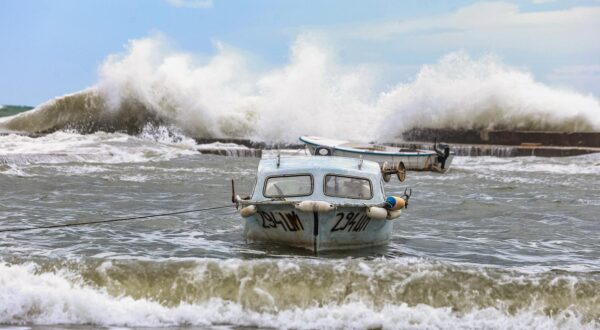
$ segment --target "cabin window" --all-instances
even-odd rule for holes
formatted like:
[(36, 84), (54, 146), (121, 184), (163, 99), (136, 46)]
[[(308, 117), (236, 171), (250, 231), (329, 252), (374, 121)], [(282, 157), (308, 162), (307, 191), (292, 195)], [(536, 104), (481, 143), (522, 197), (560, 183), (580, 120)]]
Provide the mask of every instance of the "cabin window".
[(326, 175), (325, 180), (324, 192), (326, 196), (359, 199), (370, 199), (373, 197), (371, 181), (365, 178), (334, 175)]
[(288, 175), (286, 176), (280, 176), (270, 177), (266, 180), (263, 193), (264, 197), (271, 197), (275, 198), (284, 197), (307, 196), (313, 194), (313, 179), (311, 175)]

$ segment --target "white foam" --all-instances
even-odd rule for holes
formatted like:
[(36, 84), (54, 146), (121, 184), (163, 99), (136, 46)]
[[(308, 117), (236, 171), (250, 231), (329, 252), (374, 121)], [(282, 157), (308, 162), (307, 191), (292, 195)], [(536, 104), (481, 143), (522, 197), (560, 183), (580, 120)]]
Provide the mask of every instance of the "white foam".
[(104, 163), (108, 164), (132, 162), (141, 162), (166, 160), (185, 155), (193, 155), (198, 154), (194, 148), (195, 144), (187, 139), (177, 142), (169, 141), (157, 141), (140, 138), (118, 133), (108, 133), (98, 132), (93, 134), (81, 135), (76, 133), (59, 131), (55, 133), (36, 138), (19, 135), (12, 135), (0, 136), (0, 162), (8, 164), (35, 164), (42, 163), (51, 164), (77, 162), (82, 163)]
[(0, 173), (5, 175), (21, 177), (30, 177), (35, 175), (33, 175), (28, 173), (24, 171), (24, 169), (20, 166), (16, 164), (10, 164), (4, 165), (0, 164)]
[[(435, 307), (422, 304), (411, 306), (401, 302), (377, 306), (358, 300), (335, 304), (313, 305), (303, 308), (297, 307), (278, 309), (269, 293), (261, 288), (254, 287), (255, 298), (264, 300), (266, 311), (246, 309), (241, 301), (228, 301), (217, 297), (191, 303), (184, 302), (170, 307), (148, 299), (137, 299), (127, 296), (112, 296), (104, 289), (83, 284), (79, 276), (65, 270), (56, 272), (41, 272), (34, 264), (12, 265), (0, 264), (0, 324), (22, 324), (65, 325), (88, 324), (103, 326), (129, 326), (150, 327), (195, 325), (202, 326), (224, 324), (238, 326), (307, 329), (319, 328), (326, 329), (402, 328), (421, 329), (456, 327), (467, 328), (503, 329), (508, 328), (548, 329), (561, 328), (593, 329), (599, 324), (591, 323), (583, 324), (581, 318), (574, 312), (564, 311), (548, 317), (533, 310), (522, 310), (512, 314), (503, 311), (501, 306), (484, 308), (461, 313), (453, 312), (451, 308)], [(233, 272), (239, 267), (239, 261), (221, 262), (222, 269), (230, 267)], [(287, 272), (298, 271), (295, 267), (280, 262), (280, 268)], [(98, 269), (100, 273), (113, 265), (105, 261)]]
[(561, 157), (557, 158), (539, 157), (514, 157), (502, 158), (485, 156), (481, 157), (455, 157), (453, 164), (454, 169), (474, 171), (481, 174), (497, 173), (509, 178), (513, 178), (523, 172), (525, 177), (529, 173), (554, 174), (572, 175), (583, 174), (596, 174), (600, 175), (600, 153), (573, 157)]
[(245, 150), (249, 149), (249, 148), (243, 145), (235, 144), (236, 143), (232, 143), (212, 142), (214, 143), (202, 144), (198, 145), (196, 148), (199, 150), (221, 149), (240, 150)]
[(54, 166), (55, 171), (66, 173), (72, 175), (88, 175), (94, 173), (102, 173), (108, 171), (108, 169), (104, 167), (91, 165), (84, 165), (80, 166)]
[(136, 175), (124, 175), (119, 177), (119, 180), (123, 181), (138, 182), (145, 182), (149, 180), (150, 179), (149, 177), (145, 175), (138, 174)]

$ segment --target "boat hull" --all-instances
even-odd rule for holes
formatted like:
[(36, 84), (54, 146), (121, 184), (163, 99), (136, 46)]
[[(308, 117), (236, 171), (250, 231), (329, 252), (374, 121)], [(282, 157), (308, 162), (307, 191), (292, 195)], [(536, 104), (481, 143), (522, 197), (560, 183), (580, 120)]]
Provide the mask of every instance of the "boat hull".
[(386, 244), (391, 236), (393, 221), (382, 219), (372, 219), (368, 217), (364, 206), (350, 207), (340, 207), (328, 212), (304, 212), (296, 209), (290, 205), (260, 205), (256, 214), (245, 218), (245, 228), (244, 232), (247, 242), (274, 242), (291, 246), (304, 248), (315, 251), (332, 250), (339, 250), (381, 245)]
[[(424, 171), (445, 172), (451, 165), (454, 155), (450, 154), (446, 160), (444, 168), (443, 170), (437, 159), (439, 155), (430, 153), (412, 153), (404, 155), (392, 155), (384, 153), (366, 152), (358, 152), (342, 150), (332, 147), (332, 156), (359, 158), (362, 158), (366, 160), (374, 161), (380, 164), (387, 162), (391, 164), (396, 163), (403, 162), (407, 170), (416, 171)], [(316, 145), (306, 144), (311, 154), (315, 155), (315, 150), (318, 146)]]

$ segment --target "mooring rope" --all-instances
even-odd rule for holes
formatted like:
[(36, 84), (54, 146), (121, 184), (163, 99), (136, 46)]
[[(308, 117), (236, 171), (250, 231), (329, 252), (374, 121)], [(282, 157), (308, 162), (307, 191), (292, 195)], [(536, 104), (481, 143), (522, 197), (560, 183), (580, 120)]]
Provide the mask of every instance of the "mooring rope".
[(49, 225), (44, 226), (32, 227), (13, 228), (5, 229), (0, 229), (0, 233), (9, 232), (15, 232), (35, 230), (42, 229), (51, 229), (55, 228), (68, 227), (90, 225), (96, 224), (116, 222), (132, 220), (144, 219), (158, 217), (183, 214), (188, 213), (207, 211), (232, 207), (231, 203), (230, 205), (219, 206), (199, 209), (187, 210), (165, 213), (131, 217), (110, 219), (85, 222), (70, 223)]

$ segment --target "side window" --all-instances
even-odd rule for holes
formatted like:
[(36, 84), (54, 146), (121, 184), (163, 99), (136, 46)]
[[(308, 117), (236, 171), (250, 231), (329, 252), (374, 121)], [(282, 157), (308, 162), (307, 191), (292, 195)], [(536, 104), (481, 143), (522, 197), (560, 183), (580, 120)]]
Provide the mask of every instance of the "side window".
[(264, 197), (283, 197), (306, 196), (313, 194), (313, 178), (309, 175), (294, 175), (292, 176), (283, 176), (271, 177), (266, 180), (263, 192)]
[(371, 181), (365, 178), (331, 175), (327, 175), (325, 178), (324, 194), (328, 196), (358, 199), (370, 199), (373, 197)]

